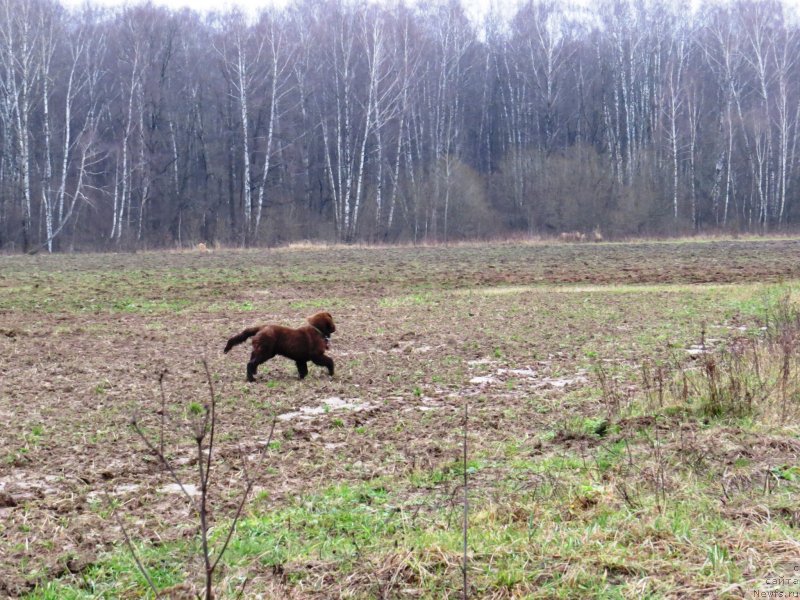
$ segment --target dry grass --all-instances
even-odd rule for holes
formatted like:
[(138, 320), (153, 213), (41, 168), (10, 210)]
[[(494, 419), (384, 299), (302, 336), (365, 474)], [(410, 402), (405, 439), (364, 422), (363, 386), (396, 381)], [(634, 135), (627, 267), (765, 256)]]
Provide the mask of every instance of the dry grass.
[[(126, 426), (134, 410), (149, 427), (159, 427), (158, 375), (165, 368), (168, 411), (178, 423), (192, 401), (207, 395), (199, 357), (206, 355), (222, 398), (212, 517), (220, 531), (234, 512), (244, 476), (238, 465), (262, 451), (274, 414), (280, 418), (264, 469), (253, 472), (255, 492), (221, 571), (222, 597), (235, 597), (244, 577), (248, 594), (293, 598), (456, 598), (460, 593), (460, 423), (464, 398), (470, 401), (470, 583), (474, 598), (736, 597), (766, 588), (769, 573), (783, 571), (796, 546), (799, 428), (780, 421), (780, 368), (780, 333), (757, 334), (767, 314), (787, 292), (797, 294), (800, 275), (795, 241), (744, 243), (502, 245), (429, 248), (263, 250), (8, 258), (0, 280), (0, 415), (8, 425), (0, 442), (2, 491), (0, 556), (14, 568), (2, 578), (3, 594), (43, 598), (135, 597), (146, 592), (101, 501), (103, 492), (115, 499), (141, 554), (163, 587), (196, 586), (185, 567), (195, 535), (185, 524), (187, 509)], [(333, 340), (336, 378), (314, 371), (299, 383), (292, 362), (275, 360), (253, 386), (244, 382), (244, 353), (223, 358), (224, 340), (243, 325), (265, 320), (296, 323), (319, 307), (329, 309), (341, 326)], [(752, 331), (763, 380), (778, 394), (769, 411), (746, 414), (702, 410), (704, 358), (686, 355), (704, 329), (719, 372), (737, 337)], [(180, 475), (193, 476), (192, 454), (177, 431), (164, 444)], [(684, 398), (672, 387), (658, 399), (655, 370), (661, 364), (666, 388), (683, 376), (672, 361), (679, 356), (682, 371), (695, 378)], [(641, 366), (650, 364), (647, 384)]]

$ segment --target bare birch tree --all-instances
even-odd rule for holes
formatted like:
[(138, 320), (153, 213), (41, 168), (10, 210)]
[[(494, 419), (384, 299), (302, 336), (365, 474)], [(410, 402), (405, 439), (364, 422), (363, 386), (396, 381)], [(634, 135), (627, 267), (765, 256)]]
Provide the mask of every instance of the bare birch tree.
[(450, 240), (491, 230), (500, 234), (547, 234), (600, 227), (607, 234), (686, 233), (712, 228), (763, 230), (795, 228), (799, 218), (800, 25), (789, 14), (785, 0), (738, 0), (693, 11), (683, 2), (610, 0), (577, 9), (564, 0), (529, 0), (504, 17), (498, 10), (481, 22), (470, 20), (458, 0), (446, 0), (421, 7), (372, 5), (365, 7), (338, 0), (295, 0), (284, 10), (273, 9), (252, 20), (232, 10), (209, 16), (144, 4), (115, 9), (66, 10), (53, 0), (0, 0), (0, 249), (139, 248), (204, 240), (239, 245), (270, 245), (301, 237), (347, 242), (387, 240)]

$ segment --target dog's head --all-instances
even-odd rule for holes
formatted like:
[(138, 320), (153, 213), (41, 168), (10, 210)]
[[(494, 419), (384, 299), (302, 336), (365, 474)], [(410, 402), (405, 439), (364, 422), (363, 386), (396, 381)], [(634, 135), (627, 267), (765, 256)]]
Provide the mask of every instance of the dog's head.
[(309, 324), (319, 330), (326, 338), (336, 331), (336, 328), (332, 318), (329, 312), (319, 312), (306, 318)]

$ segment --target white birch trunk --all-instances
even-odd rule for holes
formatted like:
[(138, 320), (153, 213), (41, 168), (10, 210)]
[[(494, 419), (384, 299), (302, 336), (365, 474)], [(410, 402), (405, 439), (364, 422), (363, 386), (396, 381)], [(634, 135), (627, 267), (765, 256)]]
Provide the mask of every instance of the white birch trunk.
[(44, 134), (44, 171), (41, 183), (43, 208), (45, 212), (45, 233), (48, 252), (52, 252), (54, 208), (54, 204), (51, 197), (52, 187), (52, 154), (51, 150), (52, 140), (49, 104), (50, 106), (50, 68), (53, 52), (52, 46), (53, 42), (53, 33), (50, 29), (47, 36), (40, 36), (42, 83), (42, 114)]
[(279, 35), (274, 25), (271, 34), (271, 68), (270, 105), (268, 121), (268, 128), (264, 162), (258, 196), (254, 229), (254, 233), (257, 238), (262, 216), (268, 175), (271, 164), (273, 138), (278, 114), (279, 96), (278, 92), (280, 79), (283, 75), (285, 64), (279, 68), (282, 57), (282, 42), (276, 37)]
[(115, 220), (117, 229), (112, 234), (118, 241), (122, 238), (123, 222), (127, 215), (129, 221), (130, 201), (130, 180), (131, 174), (129, 164), (129, 141), (133, 128), (133, 109), (134, 99), (139, 84), (138, 79), (139, 49), (137, 45), (134, 49), (134, 53), (127, 104), (126, 119), (122, 143), (122, 156), (121, 175), (122, 179), (118, 213)]
[(31, 133), (30, 129), (31, 93), (38, 74), (35, 63), (36, 41), (32, 39), (33, 33), (31, 28), (32, 6), (28, 3), (22, 3), (16, 6), (18, 10), (12, 15), (10, 2), (4, 2), (4, 10), (3, 37), (5, 42), (4, 63), (6, 74), (6, 86), (10, 95), (10, 103), (17, 132), (16, 138), (17, 144), (19, 175), (22, 187), (22, 223), (23, 251), (28, 251), (31, 241), (32, 197), (31, 182)]
[(140, 84), (138, 96), (138, 121), (139, 155), (137, 168), (140, 174), (140, 184), (141, 194), (139, 216), (137, 232), (137, 242), (142, 240), (143, 224), (149, 199), (150, 185), (150, 175), (148, 163), (145, 154), (145, 149), (144, 102), (144, 93), (143, 86)]
[(248, 84), (247, 67), (243, 54), (242, 42), (239, 38), (237, 45), (237, 70), (240, 114), (243, 140), (242, 152), (243, 164), (243, 195), (244, 199), (243, 208), (244, 225), (243, 238), (243, 244), (246, 245), (249, 241), (251, 225), (252, 211), (249, 140), (249, 127), (247, 93)]

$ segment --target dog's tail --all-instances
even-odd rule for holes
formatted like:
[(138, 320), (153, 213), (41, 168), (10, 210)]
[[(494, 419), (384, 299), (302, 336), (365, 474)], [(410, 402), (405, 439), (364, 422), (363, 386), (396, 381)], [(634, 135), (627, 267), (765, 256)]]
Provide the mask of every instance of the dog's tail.
[(256, 326), (254, 327), (248, 328), (236, 335), (230, 338), (227, 342), (223, 353), (228, 353), (233, 347), (243, 342), (249, 338), (255, 335), (263, 326)]

